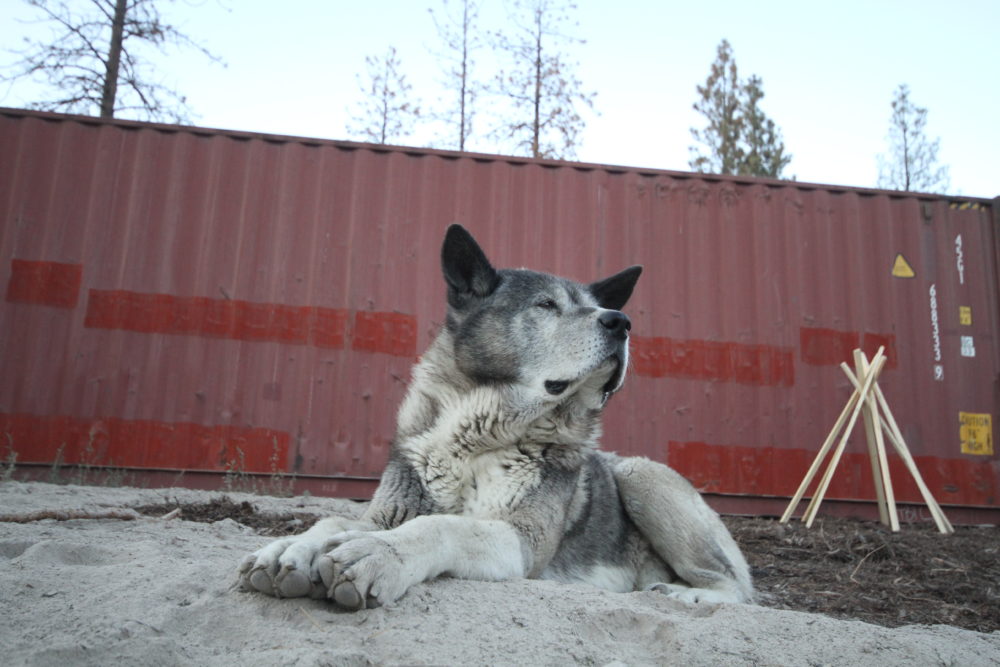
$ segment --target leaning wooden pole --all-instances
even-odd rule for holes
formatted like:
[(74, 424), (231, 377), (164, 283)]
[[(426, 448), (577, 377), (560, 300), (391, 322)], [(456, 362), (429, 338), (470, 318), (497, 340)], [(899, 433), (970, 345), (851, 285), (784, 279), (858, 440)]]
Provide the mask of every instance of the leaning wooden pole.
[(845, 406), (823, 444), (781, 518), (780, 523), (787, 523), (795, 509), (797, 507), (835, 440), (837, 435), (843, 427), (847, 420), (860, 396), (860, 391), (856, 390)]
[[(864, 411), (867, 438), (876, 491), (879, 502), (880, 518), (883, 524), (888, 525), (893, 532), (898, 532), (899, 528), (898, 516), (882, 431), (879, 413), (874, 394), (878, 386), (877, 381), (867, 396)], [(859, 349), (855, 349), (854, 356), (858, 377), (865, 377), (871, 370), (864, 353)], [(849, 368), (846, 364), (841, 365), (850, 377)]]

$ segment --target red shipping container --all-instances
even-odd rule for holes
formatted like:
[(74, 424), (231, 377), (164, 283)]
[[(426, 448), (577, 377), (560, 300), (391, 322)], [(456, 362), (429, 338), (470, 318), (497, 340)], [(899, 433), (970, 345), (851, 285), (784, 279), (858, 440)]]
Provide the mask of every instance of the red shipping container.
[[(1000, 461), (991, 440), (1000, 402), (998, 200), (971, 199), (261, 135), (1, 109), (0, 114), (0, 276), (8, 285), (0, 313), (0, 422), (20, 464), (48, 466), (56, 456), (166, 475), (185, 469), (204, 483), (224, 473), (238, 452), (248, 473), (294, 472), (297, 486), (322, 493), (370, 494), (384, 463), (411, 364), (439, 328), (445, 310), (438, 250), (447, 224), (466, 224), (498, 266), (525, 266), (589, 281), (637, 263), (646, 268), (627, 310), (634, 323), (632, 378), (606, 411), (604, 447), (668, 462), (702, 488), (717, 507), (728, 511), (781, 513), (851, 392), (838, 364), (857, 346), (869, 353), (884, 345), (890, 358), (880, 382), (929, 487), (955, 522), (1000, 518)], [(830, 503), (869, 509), (875, 494), (862, 429), (856, 430), (827, 495)], [(913, 504), (903, 518), (923, 518), (918, 490), (894, 453), (891, 458), (897, 500)]]

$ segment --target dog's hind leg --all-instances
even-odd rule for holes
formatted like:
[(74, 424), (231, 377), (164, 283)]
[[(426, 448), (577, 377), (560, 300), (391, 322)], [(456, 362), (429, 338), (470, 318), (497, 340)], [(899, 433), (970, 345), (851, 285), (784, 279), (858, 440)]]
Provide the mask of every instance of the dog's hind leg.
[(683, 600), (693, 602), (752, 602), (753, 590), (748, 566), (740, 550), (716, 512), (709, 507), (690, 483), (679, 474), (667, 466), (644, 458), (614, 458), (611, 463), (621, 499), (628, 515), (647, 540), (655, 553), (668, 564), (685, 584), (643, 582), (640, 572), (640, 583)]

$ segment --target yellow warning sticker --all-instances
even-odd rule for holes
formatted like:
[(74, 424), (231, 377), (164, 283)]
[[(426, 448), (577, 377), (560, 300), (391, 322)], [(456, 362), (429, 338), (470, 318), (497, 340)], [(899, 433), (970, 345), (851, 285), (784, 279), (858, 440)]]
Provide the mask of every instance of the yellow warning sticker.
[(959, 320), (961, 325), (972, 326), (972, 312), (970, 306), (960, 306), (959, 309)]
[(964, 454), (992, 456), (994, 451), (993, 447), (992, 434), (991, 414), (959, 412), (961, 451)]
[(891, 274), (895, 277), (904, 278), (912, 278), (916, 276), (912, 268), (902, 254), (900, 253), (896, 255)]

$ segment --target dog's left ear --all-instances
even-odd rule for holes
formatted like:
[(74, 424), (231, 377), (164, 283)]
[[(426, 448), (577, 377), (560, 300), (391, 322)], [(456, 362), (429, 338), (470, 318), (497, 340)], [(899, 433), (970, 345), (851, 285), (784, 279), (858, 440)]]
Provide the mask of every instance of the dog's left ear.
[(614, 310), (621, 310), (627, 302), (642, 271), (642, 266), (637, 265), (628, 268), (612, 276), (589, 285), (589, 290), (597, 300), (599, 305), (603, 308)]

